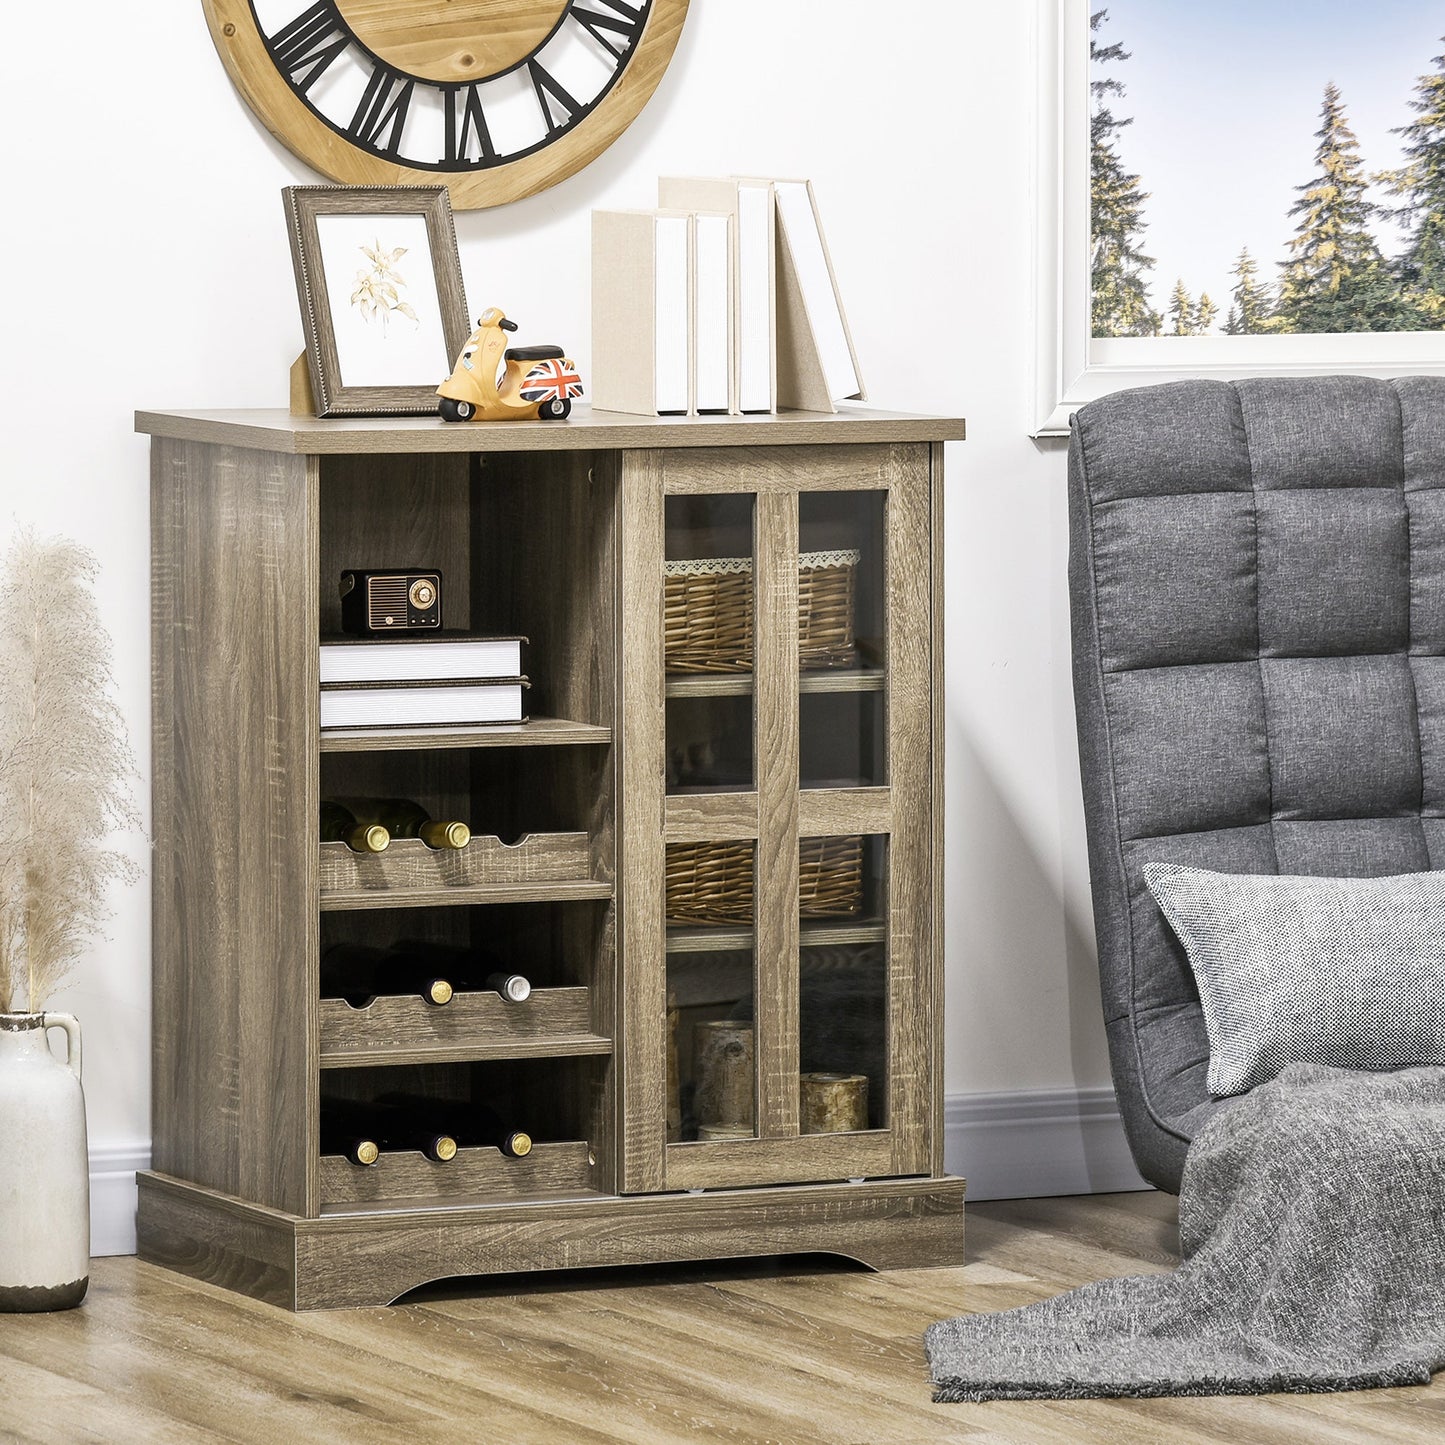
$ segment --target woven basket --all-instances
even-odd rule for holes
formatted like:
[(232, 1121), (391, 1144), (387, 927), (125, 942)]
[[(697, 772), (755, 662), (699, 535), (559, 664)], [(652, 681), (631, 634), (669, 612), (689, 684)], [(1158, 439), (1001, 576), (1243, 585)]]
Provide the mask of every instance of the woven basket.
[[(666, 851), (666, 920), (671, 925), (751, 926), (754, 920), (754, 847), (750, 842), (670, 844)], [(857, 917), (862, 905), (863, 838), (859, 836), (801, 839), (800, 847), (799, 910), (803, 919)]]
[[(715, 558), (669, 562), (665, 564), (664, 621), (665, 665), (668, 673), (745, 673), (753, 671), (753, 564), (751, 558)], [(855, 659), (854, 623), (856, 575), (861, 553), (855, 550), (802, 553), (799, 559), (799, 629), (800, 667), (806, 670), (848, 667)]]

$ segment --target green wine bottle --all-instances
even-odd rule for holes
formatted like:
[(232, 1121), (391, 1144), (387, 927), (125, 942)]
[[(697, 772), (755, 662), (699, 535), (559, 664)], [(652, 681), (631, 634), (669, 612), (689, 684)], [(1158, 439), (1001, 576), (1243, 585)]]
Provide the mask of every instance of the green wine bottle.
[(346, 798), (340, 800), (359, 820), (375, 823), (387, 829), (390, 836), (397, 838), (418, 838), (432, 849), (463, 849), (470, 841), (470, 829), (463, 821), (434, 819), (420, 804), (405, 798)]
[(363, 821), (344, 805), (333, 800), (323, 800), (320, 806), (320, 841), (325, 842), (345, 842), (349, 848), (358, 853), (379, 853), (385, 850), (391, 840), (389, 831), (375, 820)]

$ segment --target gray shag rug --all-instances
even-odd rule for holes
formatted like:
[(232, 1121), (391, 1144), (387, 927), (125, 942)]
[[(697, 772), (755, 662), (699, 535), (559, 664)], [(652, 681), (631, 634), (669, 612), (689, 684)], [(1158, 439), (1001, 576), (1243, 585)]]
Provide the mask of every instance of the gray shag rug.
[(1445, 1069), (1428, 1067), (1368, 1075), (1313, 1065), (1293, 1065), (1213, 1118), (1190, 1146), (1180, 1191), (1181, 1266), (1171, 1275), (1109, 1279), (1019, 1309), (947, 1319), (928, 1328), (925, 1338), (937, 1402), (1328, 1392), (1422, 1384), (1445, 1365)]

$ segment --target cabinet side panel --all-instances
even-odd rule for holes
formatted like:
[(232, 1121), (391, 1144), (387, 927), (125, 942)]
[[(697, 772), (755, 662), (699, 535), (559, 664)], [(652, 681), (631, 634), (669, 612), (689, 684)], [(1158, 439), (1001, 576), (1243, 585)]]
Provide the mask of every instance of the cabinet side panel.
[(154, 791), (153, 1160), (158, 1170), (286, 1211), (305, 1215), (313, 1204), (317, 962), (317, 713), (316, 460), (156, 438), (152, 450)]
[(945, 783), (945, 745), (947, 718), (945, 705), (944, 492), (944, 443), (930, 444), (931, 607), (932, 635), (931, 741), (932, 847), (930, 878), (932, 893), (932, 951), (933, 977), (930, 1001), (932, 1013), (931, 1057), (933, 1064), (931, 1173), (937, 1176), (944, 1172), (944, 1128), (945, 912), (944, 859), (946, 806)]
[(934, 1166), (936, 1030), (933, 840), (932, 548), (930, 538), (930, 458), (927, 446), (896, 446), (888, 517), (887, 590), (890, 688), (888, 742), (894, 825), (891, 847), (889, 887), (890, 1028), (890, 1121), (894, 1173), (925, 1174)]

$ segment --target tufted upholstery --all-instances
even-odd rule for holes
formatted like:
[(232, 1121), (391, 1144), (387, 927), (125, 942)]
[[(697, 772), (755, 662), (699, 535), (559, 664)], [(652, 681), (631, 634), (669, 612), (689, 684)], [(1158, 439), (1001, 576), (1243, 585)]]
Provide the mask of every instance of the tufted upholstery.
[(1373, 876), (1445, 868), (1445, 379), (1330, 378), (1181, 383), (1120, 393), (1086, 406), (1075, 417), (1070, 456), (1070, 564), (1075, 696), (1102, 990), (1113, 1072), (1131, 1148), (1146, 1179), (1176, 1191), (1189, 1139), (1217, 1108), (1205, 1086), (1208, 1052), (1200, 1005), (1187, 962), (1141, 879), (1143, 863), (1157, 860), (1241, 873)]

